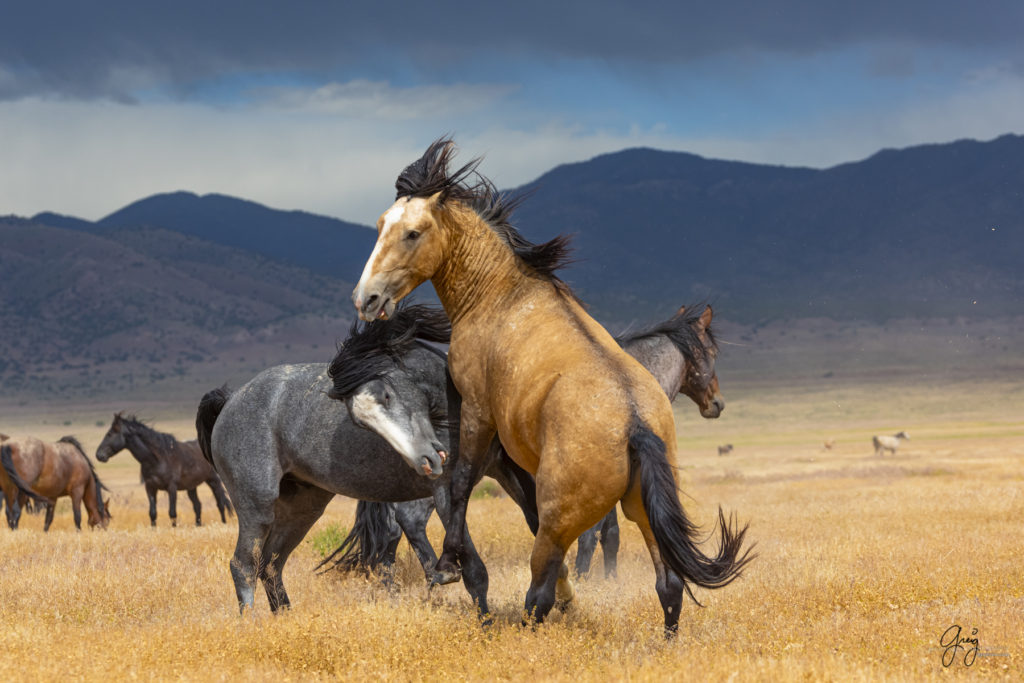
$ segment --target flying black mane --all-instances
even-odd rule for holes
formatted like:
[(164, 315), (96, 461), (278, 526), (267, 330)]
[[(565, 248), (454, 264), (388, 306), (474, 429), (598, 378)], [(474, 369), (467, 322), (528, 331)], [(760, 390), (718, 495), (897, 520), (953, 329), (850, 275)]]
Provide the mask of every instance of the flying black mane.
[(449, 172), (448, 168), (455, 151), (454, 141), (445, 136), (432, 143), (421, 158), (406, 167), (396, 181), (397, 198), (408, 197), (429, 197), (441, 192), (439, 201), (442, 206), (447, 199), (455, 199), (466, 203), (512, 248), (515, 254), (541, 276), (561, 284), (554, 272), (569, 263), (570, 238), (562, 234), (543, 244), (535, 244), (526, 239), (510, 222), (513, 212), (527, 195), (512, 196), (499, 192), (492, 182), (477, 172), (481, 158), (474, 159), (454, 172)]
[(372, 321), (368, 323), (354, 322), (350, 331), (350, 335), (342, 344), (328, 370), (328, 376), (333, 380), (333, 388), (327, 393), (330, 398), (344, 400), (366, 382), (385, 377), (419, 339), (439, 343), (449, 343), (451, 334), (450, 322), (444, 312), (439, 308), (423, 305), (400, 305), (389, 319)]
[(705, 310), (706, 305), (686, 306), (683, 313), (675, 315), (671, 318), (635, 332), (626, 334), (616, 337), (616, 341), (623, 347), (628, 343), (657, 336), (666, 336), (679, 350), (687, 361), (694, 363), (706, 359), (709, 349), (717, 349), (717, 344), (714, 333), (709, 325), (705, 332), (708, 344), (706, 348), (695, 329), (697, 322)]

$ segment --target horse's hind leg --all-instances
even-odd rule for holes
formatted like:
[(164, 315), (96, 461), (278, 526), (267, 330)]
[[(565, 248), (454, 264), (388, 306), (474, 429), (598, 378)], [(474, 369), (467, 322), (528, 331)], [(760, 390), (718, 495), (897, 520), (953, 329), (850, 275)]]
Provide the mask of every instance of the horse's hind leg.
[[(538, 623), (542, 622), (555, 604), (557, 597), (567, 603), (572, 599), (572, 584), (568, 582), (568, 572), (564, 560), (567, 547), (571, 540), (567, 541), (545, 525), (542, 519), (535, 541), (531, 559), (532, 582), (526, 596), (525, 608), (528, 616), (534, 618)], [(562, 590), (558, 591), (561, 584)]]
[(224, 488), (219, 478), (215, 476), (206, 481), (212, 492), (223, 524), (226, 523), (226, 512), (231, 510), (231, 506)]
[(168, 486), (167, 491), (169, 499), (169, 515), (172, 527), (176, 527), (177, 523), (177, 514), (176, 510), (177, 498), (177, 490), (176, 485), (172, 483)]
[(606, 580), (617, 575), (617, 558), (620, 542), (620, 534), (616, 509), (614, 507), (604, 519), (601, 526), (601, 543), (604, 561), (604, 571)]
[(239, 531), (234, 554), (229, 564), (239, 604), (239, 613), (244, 613), (245, 608), (254, 608), (254, 587), (256, 578), (261, 572), (264, 560), (264, 551), (265, 541), (271, 530), (274, 521), (273, 506), (273, 498), (264, 501), (252, 500), (243, 501), (245, 505), (239, 505), (238, 510)]
[(5, 510), (7, 522), (11, 530), (17, 530), (21, 511), (16, 495), (9, 497), (5, 494), (5, 498), (7, 505)]
[(284, 587), (282, 574), (287, 559), (321, 515), (334, 494), (314, 486), (282, 483), (281, 497), (274, 504), (274, 521), (263, 549), (264, 563), (259, 574), (266, 592), (271, 610), (276, 613), (281, 607), (290, 608), (290, 601)]
[[(423, 569), (428, 582), (432, 582), (434, 578), (433, 567), (437, 560), (437, 556), (426, 534), (426, 527), (429, 519), (434, 510), (434, 500), (430, 497), (425, 499), (395, 504), (394, 507), (397, 524), (405, 534)], [(395, 562), (394, 549), (389, 547), (391, 563)], [(395, 541), (394, 548), (398, 547)]]
[(627, 518), (638, 525), (648, 548), (656, 574), (656, 590), (663, 609), (665, 634), (671, 638), (677, 632), (684, 588), (684, 581), (668, 567), (662, 559), (659, 548), (650, 525), (649, 519), (641, 499), (640, 486), (636, 484), (622, 501), (623, 510)]
[(46, 506), (46, 512), (44, 522), (44, 532), (48, 531), (52, 523), (54, 516), (55, 508), (55, 504), (48, 503)]
[(577, 554), (575, 562), (575, 572), (578, 577), (584, 577), (589, 571), (593, 555), (597, 546), (599, 530), (603, 522), (599, 522), (598, 524), (590, 528), (579, 537), (577, 547)]
[(201, 511), (202, 507), (196, 488), (187, 489), (187, 494), (192, 503), (195, 514), (195, 524), (197, 527), (201, 526)]

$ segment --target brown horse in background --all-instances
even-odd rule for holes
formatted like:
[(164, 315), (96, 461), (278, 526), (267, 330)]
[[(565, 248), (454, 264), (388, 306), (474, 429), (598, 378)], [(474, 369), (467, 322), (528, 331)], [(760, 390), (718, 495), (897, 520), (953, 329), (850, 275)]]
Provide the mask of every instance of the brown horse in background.
[(21, 502), (26, 496), (46, 505), (44, 531), (48, 531), (53, 520), (55, 499), (62, 496), (71, 497), (75, 526), (81, 530), (81, 503), (85, 503), (90, 527), (100, 526), (106, 528), (110, 515), (102, 496), (103, 485), (79, 442), (74, 437), (66, 436), (54, 443), (46, 443), (34, 437), (4, 441), (0, 449), (0, 461), (3, 465), (0, 480), (7, 506), (7, 520), (11, 529), (17, 529), (21, 511)]
[[(451, 483), (452, 511), (463, 521), (471, 487), (495, 433), (513, 460), (536, 477), (539, 524), (531, 559), (532, 582), (526, 598), (526, 611), (540, 622), (558, 599), (566, 603), (574, 595), (564, 558), (568, 546), (621, 501), (626, 516), (640, 527), (654, 566), (667, 635), (676, 632), (684, 589), (695, 600), (689, 584), (715, 589), (733, 581), (749, 560), (749, 551), (740, 552), (746, 528), (738, 531), (719, 510), (720, 549), (716, 556), (705, 556), (698, 547), (699, 530), (686, 516), (678, 496), (676, 473), (676, 433), (670, 402), (656, 380), (593, 319), (553, 271), (567, 260), (567, 239), (560, 237), (538, 246), (529, 242), (508, 222), (516, 203), (499, 194), (490, 182), (476, 174), (477, 160), (451, 173), (447, 167), (455, 147), (449, 139), (438, 140), (397, 178), (397, 202), (378, 219), (378, 239), (352, 297), (361, 319), (388, 318), (399, 300), (429, 278), (453, 324), (448, 366), (461, 397), (460, 452)], [(434, 570), (445, 581), (458, 581), (464, 525), (455, 521), (445, 534), (444, 550)]]

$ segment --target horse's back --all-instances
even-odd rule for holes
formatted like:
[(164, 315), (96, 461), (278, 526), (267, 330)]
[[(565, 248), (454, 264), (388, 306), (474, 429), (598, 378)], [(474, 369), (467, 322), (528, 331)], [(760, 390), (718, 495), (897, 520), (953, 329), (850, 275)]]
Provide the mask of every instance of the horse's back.
[[(13, 465), (22, 479), (28, 482), (33, 482), (42, 475), (47, 468), (47, 461), (52, 458), (52, 454), (48, 454), (47, 449), (48, 444), (35, 437), (27, 437), (7, 440), (3, 445), (10, 447)], [(52, 452), (52, 443), (49, 448)]]

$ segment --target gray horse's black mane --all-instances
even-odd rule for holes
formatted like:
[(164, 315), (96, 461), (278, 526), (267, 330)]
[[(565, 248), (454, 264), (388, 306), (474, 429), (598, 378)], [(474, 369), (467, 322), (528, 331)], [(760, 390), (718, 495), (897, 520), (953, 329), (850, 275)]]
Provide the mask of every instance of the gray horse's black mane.
[(545, 243), (535, 244), (526, 239), (510, 222), (513, 211), (520, 205), (527, 195), (512, 196), (499, 192), (492, 182), (476, 171), (481, 159), (474, 159), (453, 172), (449, 172), (449, 163), (455, 152), (455, 146), (450, 137), (443, 137), (432, 143), (421, 158), (406, 167), (396, 181), (396, 199), (404, 197), (430, 197), (440, 192), (440, 204), (449, 199), (465, 202), (510, 246), (516, 255), (540, 275), (561, 284), (554, 272), (569, 263), (570, 236), (560, 235)]
[(449, 343), (451, 335), (450, 322), (442, 309), (424, 305), (400, 305), (389, 319), (372, 321), (368, 323), (354, 322), (351, 328), (349, 337), (343, 342), (328, 369), (328, 376), (332, 379), (333, 387), (328, 393), (329, 398), (344, 400), (366, 382), (384, 378), (410, 349), (421, 340), (439, 343)]
[(709, 325), (705, 332), (707, 337), (708, 347), (703, 344), (695, 328), (697, 322), (706, 308), (706, 304), (700, 304), (695, 306), (687, 306), (682, 314), (677, 314), (669, 319), (652, 325), (636, 332), (628, 333), (616, 337), (616, 341), (623, 347), (628, 343), (657, 336), (666, 336), (679, 350), (689, 362), (696, 363), (706, 358), (709, 349), (717, 349), (717, 342), (713, 331)]

